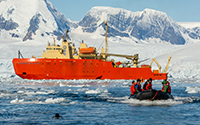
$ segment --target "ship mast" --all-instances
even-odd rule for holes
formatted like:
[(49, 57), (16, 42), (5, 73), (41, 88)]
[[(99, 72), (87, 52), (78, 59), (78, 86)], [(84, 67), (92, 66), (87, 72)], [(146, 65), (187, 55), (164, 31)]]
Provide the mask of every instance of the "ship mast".
[(106, 29), (105, 36), (105, 52), (107, 55), (107, 29), (108, 21), (104, 22), (105, 26), (105, 31)]
[(69, 30), (66, 30), (66, 41), (68, 41), (68, 34)]

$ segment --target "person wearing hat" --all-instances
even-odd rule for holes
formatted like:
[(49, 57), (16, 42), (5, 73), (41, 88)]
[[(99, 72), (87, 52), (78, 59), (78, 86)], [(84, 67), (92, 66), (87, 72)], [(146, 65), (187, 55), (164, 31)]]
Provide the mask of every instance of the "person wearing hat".
[(139, 79), (137, 79), (137, 84), (136, 82), (135, 88), (137, 93), (142, 91), (140, 82), (142, 81)]
[(136, 90), (135, 91), (135, 86), (136, 84), (134, 80), (133, 79), (132, 84), (130, 89), (131, 91), (131, 96), (135, 94)]
[(151, 90), (152, 88), (152, 78), (149, 78), (149, 81), (146, 87), (146, 90)]
[(138, 79), (137, 78), (137, 82), (136, 84), (134, 80), (133, 79), (132, 84), (130, 90), (131, 90), (131, 94), (129, 98), (128, 99), (132, 98), (131, 97), (131, 96), (135, 96), (137, 93), (141, 92), (141, 88), (140, 81), (142, 80)]
[(171, 95), (171, 88), (170, 84), (167, 80), (166, 78), (162, 83), (163, 86), (161, 91), (166, 93), (170, 95)]
[(149, 81), (148, 79), (144, 84), (143, 86), (143, 90), (146, 90), (146, 86), (148, 85)]
[(149, 90), (150, 89), (151, 91), (152, 87), (152, 78), (149, 78), (145, 83), (143, 86), (144, 91), (145, 90)]

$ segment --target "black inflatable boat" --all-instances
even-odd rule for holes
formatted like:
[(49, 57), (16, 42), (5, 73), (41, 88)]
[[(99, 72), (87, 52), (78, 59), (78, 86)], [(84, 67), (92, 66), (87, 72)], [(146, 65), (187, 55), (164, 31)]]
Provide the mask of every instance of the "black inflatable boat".
[(172, 99), (174, 98), (170, 95), (166, 93), (159, 90), (146, 90), (144, 91), (143, 91), (139, 93), (138, 93), (131, 98), (134, 98), (140, 100), (163, 100)]

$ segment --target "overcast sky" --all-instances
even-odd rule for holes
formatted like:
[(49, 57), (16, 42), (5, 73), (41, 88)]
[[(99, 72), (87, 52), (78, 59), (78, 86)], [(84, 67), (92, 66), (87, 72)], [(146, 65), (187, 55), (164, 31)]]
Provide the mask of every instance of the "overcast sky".
[(65, 17), (73, 21), (80, 21), (84, 16), (92, 7), (97, 6), (106, 6), (118, 8), (121, 8), (129, 10), (133, 12), (139, 11), (143, 11), (146, 8), (157, 10), (164, 12), (174, 20), (177, 22), (200, 22), (200, 0), (49, 0), (59, 11), (65, 15)]

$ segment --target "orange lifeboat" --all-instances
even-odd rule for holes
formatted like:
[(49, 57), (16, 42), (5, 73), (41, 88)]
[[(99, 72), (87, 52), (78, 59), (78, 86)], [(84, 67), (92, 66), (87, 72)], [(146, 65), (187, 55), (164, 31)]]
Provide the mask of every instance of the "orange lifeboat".
[(90, 48), (80, 48), (79, 53), (82, 54), (94, 54), (95, 52), (94, 48), (92, 47), (88, 47)]

